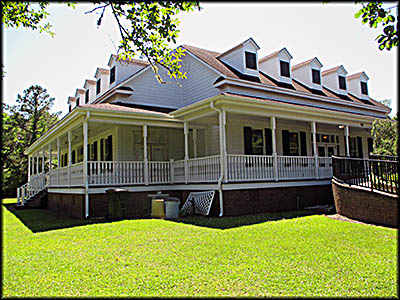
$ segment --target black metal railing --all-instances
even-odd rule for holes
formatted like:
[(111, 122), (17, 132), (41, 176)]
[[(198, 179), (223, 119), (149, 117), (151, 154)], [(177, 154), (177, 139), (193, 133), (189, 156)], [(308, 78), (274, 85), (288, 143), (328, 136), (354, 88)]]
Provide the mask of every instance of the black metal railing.
[(379, 155), (370, 153), (369, 156), (370, 159), (380, 160), (393, 161), (398, 161), (399, 159), (399, 157), (397, 156)]
[(364, 159), (332, 156), (333, 170), (333, 178), (340, 182), (364, 187), (393, 194), (397, 194), (399, 190), (399, 161), (394, 161), (370, 159)]

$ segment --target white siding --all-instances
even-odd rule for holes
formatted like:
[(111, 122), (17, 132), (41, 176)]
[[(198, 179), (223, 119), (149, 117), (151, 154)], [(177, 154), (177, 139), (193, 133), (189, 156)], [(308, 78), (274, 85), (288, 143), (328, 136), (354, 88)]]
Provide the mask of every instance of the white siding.
[(353, 78), (349, 80), (347, 80), (348, 87), (348, 91), (357, 97), (362, 99), (369, 100), (369, 96), (361, 93), (361, 82), (365, 82), (367, 85), (367, 89), (368, 87), (367, 79), (363, 76), (362, 75), (359, 77)]
[(259, 64), (259, 69), (276, 80), (280, 82), (290, 83), (292, 82), (291, 77), (285, 77), (280, 75), (280, 62), (281, 60), (289, 63), (289, 68), (290, 74), (291, 76), (291, 58), (288, 54), (284, 48), (282, 52), (282, 50), (276, 55), (265, 60), (260, 63)]
[(179, 80), (180, 87), (174, 79), (169, 78), (164, 69), (160, 68), (160, 74), (167, 84), (160, 84), (155, 77), (154, 72), (150, 69), (146, 70), (125, 84), (134, 90), (133, 94), (128, 98), (120, 101), (127, 103), (131, 103), (143, 105), (172, 108), (176, 109), (218, 94), (219, 90), (213, 86), (213, 83), (220, 75), (194, 58), (188, 54), (183, 58), (182, 67), (182, 71), (187, 71), (187, 79)]
[[(110, 89), (111, 88), (118, 84), (129, 77), (130, 76), (134, 74), (145, 66), (142, 64), (132, 62), (118, 61), (114, 61), (113, 59), (113, 62), (110, 67), (110, 68), (114, 66), (116, 67), (115, 72), (115, 81), (110, 85)], [(108, 81), (109, 83), (109, 79), (108, 77)]]
[[(321, 68), (318, 63), (314, 60), (310, 62), (310, 63), (300, 67), (292, 71), (292, 77), (294, 78), (305, 85), (310, 88), (321, 90), (322, 90), (322, 85), (313, 83), (312, 80), (312, 69), (318, 70), (321, 71)], [(322, 79), (321, 82), (322, 84)]]
[[(345, 90), (339, 89), (339, 82), (338, 75), (346, 77), (347, 72), (342, 68), (338, 68), (337, 72), (333, 72), (325, 75), (322, 75), (322, 85), (325, 86), (329, 89), (330, 89), (339, 94), (346, 95), (348, 94), (347, 90)], [(348, 83), (346, 79), (346, 86), (348, 90)]]
[(242, 73), (244, 73), (244, 68), (245, 70), (244, 63), (244, 52), (242, 47), (239, 48), (221, 57), (220, 56), (220, 60), (224, 62)]
[(201, 63), (190, 55), (185, 55), (183, 62), (182, 71), (187, 73), (187, 79), (182, 81), (183, 91), (183, 101), (181, 102), (179, 107), (185, 106), (191, 104), (200, 100), (208, 98), (219, 94), (219, 90), (212, 85), (219, 76), (217, 73), (208, 67)]
[(206, 132), (206, 136), (207, 142), (206, 140), (207, 148), (207, 155), (209, 156), (216, 155), (220, 153), (219, 144), (219, 130), (218, 125), (211, 125), (207, 127)]

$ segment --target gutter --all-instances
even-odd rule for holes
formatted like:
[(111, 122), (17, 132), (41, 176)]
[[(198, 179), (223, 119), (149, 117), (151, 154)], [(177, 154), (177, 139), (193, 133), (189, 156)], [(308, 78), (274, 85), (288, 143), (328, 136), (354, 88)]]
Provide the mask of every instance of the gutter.
[[(222, 183), (224, 176), (224, 169), (223, 150), (222, 152), (223, 146), (220, 139), (220, 151), (221, 170), (220, 176), (218, 179), (219, 202), (220, 206), (220, 212), (219, 217), (222, 217), (224, 212), (223, 207), (223, 200)], [(222, 137), (221, 119), (222, 121), (222, 110), (218, 109), (214, 106), (214, 101), (210, 101), (210, 108), (218, 112), (219, 114), (220, 126), (219, 131), (220, 129), (220, 136), (221, 138)]]

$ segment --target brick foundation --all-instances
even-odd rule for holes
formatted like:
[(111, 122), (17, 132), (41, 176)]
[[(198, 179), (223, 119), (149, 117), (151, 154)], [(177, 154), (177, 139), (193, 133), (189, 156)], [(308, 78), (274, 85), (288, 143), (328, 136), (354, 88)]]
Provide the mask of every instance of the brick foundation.
[(393, 227), (398, 227), (398, 214), (399, 205), (398, 207), (399, 197), (396, 195), (391, 195), (383, 193), (374, 192), (358, 187), (339, 183), (332, 179), (332, 185), (333, 195), (337, 213), (346, 217), (357, 220), (371, 223)]
[[(318, 186), (286, 187), (259, 189), (233, 190), (223, 191), (224, 207), (224, 216), (235, 216), (258, 213), (268, 212), (291, 211), (301, 209), (305, 207), (319, 205), (333, 204), (332, 189), (330, 185), (320, 185)], [(48, 198), (48, 208), (61, 215), (72, 218), (84, 218), (85, 202), (85, 197), (81, 194), (69, 194), (49, 193)], [(127, 199), (126, 218), (143, 218), (150, 217), (151, 213), (151, 199), (146, 196), (155, 192), (128, 192)], [(108, 211), (107, 196), (104, 192), (103, 194), (89, 194), (89, 214), (91, 218), (100, 217), (105, 217)], [(220, 214), (219, 193), (220, 192), (216, 191), (210, 212), (210, 216), (217, 216)], [(180, 198), (182, 207), (190, 192), (196, 191), (163, 191), (163, 193), (167, 193), (171, 196)]]

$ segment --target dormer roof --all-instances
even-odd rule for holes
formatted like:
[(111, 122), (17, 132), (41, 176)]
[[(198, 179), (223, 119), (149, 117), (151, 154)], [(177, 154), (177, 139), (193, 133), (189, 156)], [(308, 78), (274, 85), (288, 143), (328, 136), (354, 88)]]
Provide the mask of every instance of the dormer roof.
[(250, 42), (258, 51), (260, 48), (254, 40), (251, 37), (244, 41), (245, 42), (240, 43), (232, 48), (228, 50), (223, 53), (218, 55), (217, 58), (220, 58), (233, 51), (241, 47), (245, 44), (245, 43)]
[(313, 57), (315, 58), (312, 58), (301, 63), (297, 64), (293, 66), (292, 65), (292, 70), (294, 70), (306, 65), (307, 65), (314, 61), (318, 64), (320, 68), (323, 67), (322, 63), (319, 61), (317, 57)]
[(85, 93), (85, 89), (79, 88), (76, 89), (75, 98), (78, 98), (79, 96), (79, 94), (84, 94)]
[(369, 78), (363, 70), (362, 72), (360, 72), (347, 76), (347, 80), (351, 80), (351, 79), (364, 77), (365, 80), (369, 80)]
[(321, 74), (322, 76), (327, 75), (331, 73), (333, 73), (339, 71), (339, 69), (343, 69), (341, 70), (347, 75), (348, 72), (347, 72), (343, 66), (344, 65), (339, 65), (339, 66), (332, 68), (322, 72)]
[(292, 56), (286, 48), (285, 47), (268, 55), (260, 59), (259, 62), (261, 62), (265, 60), (269, 59), (276, 56), (282, 52), (286, 52), (285, 53), (290, 59), (294, 58)]
[(103, 74), (107, 74), (105, 75), (109, 74), (109, 69), (101, 68), (97, 68), (95, 74), (95, 76), (93, 77), (98, 78), (98, 76), (100, 73)]
[[(131, 58), (133, 59), (122, 60), (123, 62), (132, 63), (140, 64), (144, 66), (150, 65), (149, 64), (149, 63), (145, 61), (137, 59), (135, 59)], [(108, 62), (107, 65), (110, 66), (112, 65), (112, 61), (115, 60), (115, 62), (118, 58), (118, 55), (114, 54), (111, 54)]]

